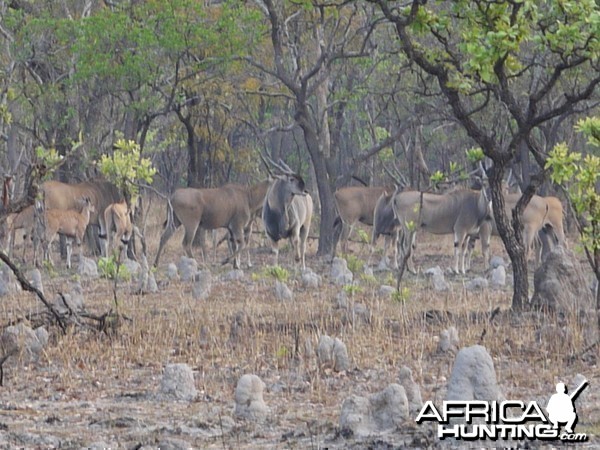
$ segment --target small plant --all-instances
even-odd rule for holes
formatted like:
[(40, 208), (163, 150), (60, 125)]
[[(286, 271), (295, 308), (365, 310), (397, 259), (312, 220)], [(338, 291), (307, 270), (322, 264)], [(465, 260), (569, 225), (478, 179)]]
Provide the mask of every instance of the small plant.
[(391, 286), (395, 285), (396, 281), (396, 278), (394, 274), (392, 273), (388, 273), (388, 274), (384, 281), (384, 284)]
[(360, 279), (365, 283), (369, 285), (376, 285), (378, 284), (378, 280), (377, 279), (373, 274), (368, 274), (364, 273), (360, 275)]
[(118, 277), (118, 279), (125, 281), (129, 281), (131, 278), (131, 274), (126, 266), (119, 264), (114, 256), (108, 257), (101, 257), (98, 262), (98, 270), (101, 277), (113, 280)]
[(289, 271), (281, 266), (277, 265), (278, 266), (270, 266), (266, 267), (264, 271), (266, 276), (270, 276), (274, 278), (274, 279), (283, 283), (287, 282), (289, 278)]
[(349, 285), (344, 285), (343, 288), (344, 292), (350, 296), (353, 296), (358, 293), (362, 292), (362, 288), (360, 286), (352, 284), (347, 284)]
[(408, 232), (412, 232), (416, 231), (416, 224), (413, 220), (405, 222), (405, 227)]
[(360, 240), (363, 244), (367, 244), (370, 242), (370, 238), (368, 234), (365, 230), (361, 229), (357, 229), (356, 232)]
[(361, 271), (363, 269), (364, 263), (361, 259), (356, 256), (352, 255), (345, 255), (344, 258), (346, 260), (348, 269), (355, 275)]
[(289, 352), (288, 348), (284, 345), (281, 345), (278, 349), (276, 353), (276, 357), (279, 359), (283, 359), (288, 357), (289, 356)]
[(264, 274), (258, 273), (252, 273), (251, 276), (252, 281), (255, 282), (262, 281), (260, 280), (264, 279)]
[(58, 276), (58, 272), (53, 264), (50, 260), (45, 260), (42, 262), (42, 266), (45, 272), (48, 274), (49, 278), (55, 278)]
[(449, 167), (449, 169), (450, 173), (454, 173), (459, 171), (460, 169), (460, 165), (459, 167), (458, 163), (451, 161)]
[(472, 163), (476, 163), (483, 160), (485, 156), (482, 149), (480, 148), (471, 148), (471, 149), (465, 151), (468, 161)]
[(399, 303), (403, 303), (407, 301), (410, 297), (411, 292), (409, 288), (407, 287), (403, 287), (402, 289), (394, 291), (391, 297), (393, 301)]
[(433, 186), (437, 186), (441, 182), (445, 181), (446, 177), (444, 173), (439, 170), (435, 171), (430, 177), (430, 182)]

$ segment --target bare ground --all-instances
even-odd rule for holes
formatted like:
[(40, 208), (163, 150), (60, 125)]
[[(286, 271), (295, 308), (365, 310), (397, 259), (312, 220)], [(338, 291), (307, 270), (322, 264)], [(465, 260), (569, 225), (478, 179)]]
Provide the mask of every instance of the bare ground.
[[(545, 403), (559, 380), (570, 385), (578, 372), (591, 381), (585, 398), (576, 404), (579, 416), (577, 431), (591, 437), (586, 447), (600, 447), (600, 389), (597, 347), (583, 353), (584, 344), (576, 325), (568, 324), (570, 340), (566, 342), (557, 335), (538, 333), (542, 326), (534, 314), (515, 315), (509, 311), (512, 290), (468, 292), (464, 282), (484, 272), (479, 264), (468, 277), (451, 276), (452, 290), (446, 293), (433, 292), (422, 275), (406, 277), (407, 300), (396, 301), (378, 296), (379, 285), (395, 282), (389, 271), (359, 281), (360, 288), (350, 294), (350, 303), (361, 303), (370, 309), (368, 322), (337, 308), (335, 298), (342, 289), (327, 282), (328, 263), (310, 255), (306, 264), (326, 279), (320, 290), (303, 290), (289, 253), (282, 252), (281, 263), (291, 271), (288, 283), (295, 293), (293, 302), (278, 302), (273, 293), (274, 280), (262, 270), (272, 256), (263, 249), (253, 251), (255, 266), (239, 281), (223, 281), (222, 275), (231, 269), (210, 264), (215, 280), (209, 299), (193, 301), (190, 282), (167, 282), (162, 267), (156, 274), (161, 287), (159, 294), (134, 295), (126, 282), (118, 286), (119, 311), (129, 319), (112, 336), (92, 330), (70, 329), (66, 335), (51, 327), (51, 341), (39, 361), (27, 364), (12, 358), (4, 366), (4, 384), (0, 389), (0, 448), (87, 448), (96, 442), (100, 448), (343, 448), (424, 448), (441, 446), (430, 427), (416, 425), (412, 420), (399, 430), (362, 440), (339, 428), (340, 405), (350, 394), (369, 395), (398, 380), (399, 367), (409, 365), (425, 400), (442, 401), (455, 355), (437, 353), (439, 332), (453, 325), (457, 327), (462, 345), (484, 344), (493, 358), (498, 380), (506, 398)], [(238, 379), (245, 373), (257, 373), (266, 384), (265, 400), (270, 409), (268, 421), (261, 425), (235, 419), (233, 394)], [(164, 365), (179, 362), (192, 366), (199, 395), (194, 402), (162, 401), (157, 397)], [(313, 351), (321, 333), (340, 338), (347, 346), (353, 369), (341, 374), (318, 368)], [(0, 303), (0, 322), (5, 325), (44, 307), (28, 293), (3, 297)], [(111, 282), (104, 280), (82, 280), (88, 311), (100, 314), (114, 307)], [(430, 237), (417, 249), (417, 263), (425, 268), (435, 265), (450, 266), (451, 240)], [(57, 276), (45, 276), (45, 290), (49, 297), (67, 288), (71, 275), (62, 264)], [(170, 241), (162, 263), (176, 261), (180, 252), (179, 233)], [(156, 224), (148, 229), (153, 257), (160, 230)], [(355, 256), (366, 261), (368, 250), (356, 242), (352, 246)], [(236, 316), (242, 324), (234, 333), (230, 327)], [(502, 310), (490, 321), (490, 312), (498, 306)], [(502, 254), (499, 242), (494, 243), (493, 254)], [(314, 241), (308, 254), (316, 253)], [(531, 442), (527, 448), (541, 447)]]

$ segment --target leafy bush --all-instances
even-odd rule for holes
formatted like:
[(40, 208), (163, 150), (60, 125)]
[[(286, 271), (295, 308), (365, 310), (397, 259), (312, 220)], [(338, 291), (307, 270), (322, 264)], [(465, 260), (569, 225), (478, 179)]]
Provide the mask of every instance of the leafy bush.
[(278, 266), (267, 266), (264, 270), (264, 275), (272, 277), (276, 280), (285, 283), (289, 278), (289, 271), (281, 266), (277, 265)]
[(346, 259), (348, 269), (355, 275), (362, 271), (363, 267), (364, 267), (364, 263), (361, 259), (356, 256), (348, 254), (344, 256), (345, 261)]
[(352, 284), (346, 284), (348, 285), (344, 285), (343, 288), (344, 292), (349, 295), (352, 296), (358, 293), (362, 292), (362, 288), (359, 286)]
[(98, 262), (98, 270), (101, 277), (114, 280), (117, 276), (119, 280), (127, 281), (131, 281), (131, 274), (126, 266), (119, 264), (114, 256), (108, 257), (101, 257)]
[(397, 290), (393, 292), (391, 297), (394, 302), (403, 303), (409, 299), (411, 293), (409, 288), (408, 287), (404, 287), (399, 290), (400, 291)]

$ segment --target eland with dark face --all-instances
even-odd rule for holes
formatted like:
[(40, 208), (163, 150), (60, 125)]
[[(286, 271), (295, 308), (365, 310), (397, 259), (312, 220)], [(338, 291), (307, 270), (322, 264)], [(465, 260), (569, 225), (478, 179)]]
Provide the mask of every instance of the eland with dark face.
[(262, 211), (262, 217), (266, 233), (272, 242), (272, 247), (275, 254), (275, 266), (278, 262), (278, 244), (280, 240), (289, 238), (294, 249), (296, 261), (300, 262), (303, 269), (305, 268), (305, 259), (306, 243), (310, 228), (313, 210), (313, 202), (311, 197), (305, 189), (305, 184), (302, 177), (293, 172), (282, 160), (278, 165), (271, 161), (273, 165), (280, 173), (276, 175), (267, 192)]
[(398, 242), (402, 226), (394, 213), (393, 206), (393, 199), (396, 192), (384, 190), (376, 202), (373, 218), (373, 226), (371, 242), (371, 254), (373, 251), (379, 236), (383, 235), (385, 239), (382, 261), (385, 261), (388, 250), (391, 246), (393, 255), (392, 262), (392, 268), (398, 269)]

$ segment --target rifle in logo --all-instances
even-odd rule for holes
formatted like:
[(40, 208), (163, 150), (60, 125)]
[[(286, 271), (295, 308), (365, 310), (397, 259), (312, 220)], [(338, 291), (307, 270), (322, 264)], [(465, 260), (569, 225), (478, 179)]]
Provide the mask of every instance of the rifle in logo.
[(567, 393), (567, 389), (564, 383), (557, 383), (556, 388), (556, 394), (553, 394), (550, 399), (546, 408), (549, 420), (552, 422), (554, 429), (558, 429), (560, 423), (566, 423), (565, 431), (570, 434), (573, 434), (573, 429), (577, 420), (577, 415), (574, 404), (576, 397), (588, 386), (589, 382), (585, 379), (575, 390), (572, 394), (568, 395)]

